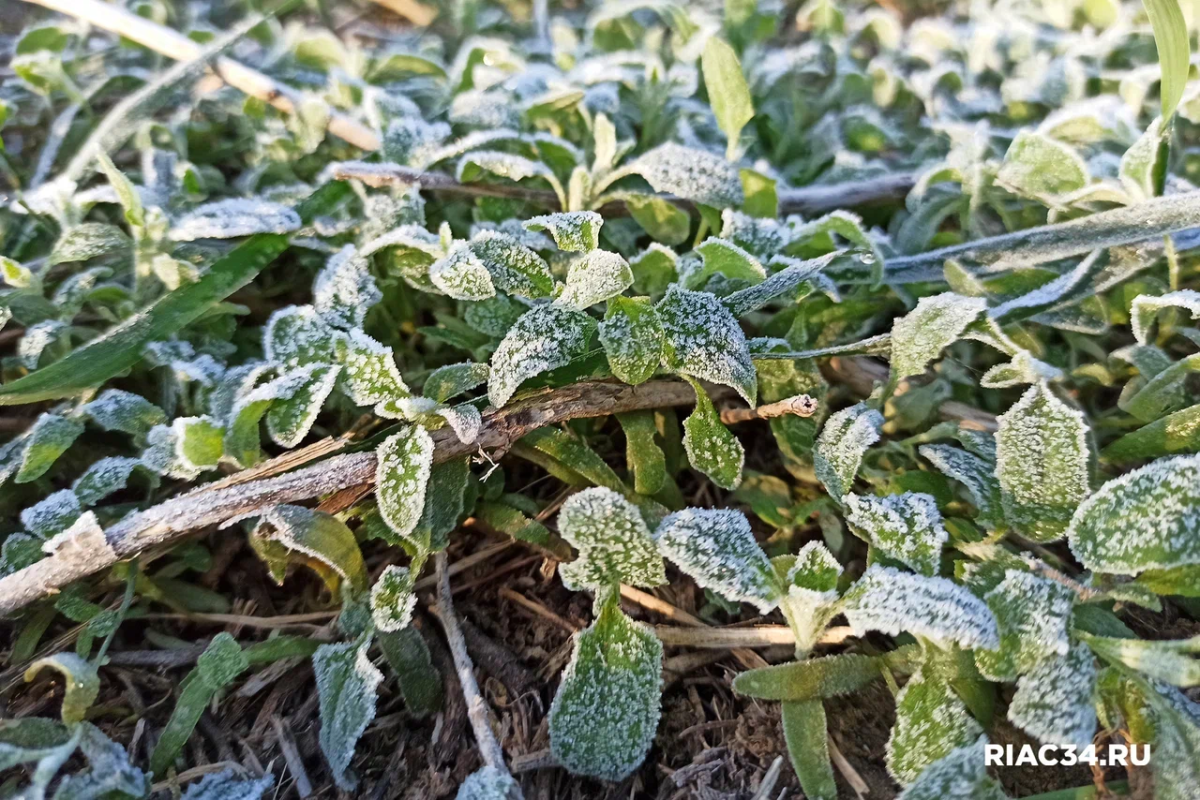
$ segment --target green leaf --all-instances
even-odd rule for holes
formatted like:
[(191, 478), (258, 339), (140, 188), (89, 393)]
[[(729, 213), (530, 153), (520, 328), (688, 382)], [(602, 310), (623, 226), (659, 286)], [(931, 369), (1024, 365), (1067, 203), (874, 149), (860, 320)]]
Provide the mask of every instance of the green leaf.
[(63, 453), (67, 451), (84, 429), (83, 424), (74, 419), (50, 413), (40, 415), (28, 432), (0, 448), (0, 481), (15, 473), (15, 482), (19, 484), (32, 482), (44, 475)]
[(815, 800), (836, 800), (838, 795), (828, 748), (828, 739), (826, 715), (823, 704), (820, 700), (784, 701), (781, 707), (781, 718), (785, 740), (791, 762), (803, 789), (805, 797)]
[(520, 796), (520, 789), (511, 775), (505, 771), (489, 765), (485, 765), (468, 776), (460, 786), (455, 800), (507, 800), (514, 795)]
[(1140, 344), (1150, 344), (1150, 333), (1159, 312), (1169, 308), (1180, 308), (1189, 312), (1193, 319), (1200, 319), (1200, 292), (1193, 290), (1180, 290), (1159, 296), (1147, 295), (1139, 295), (1131, 302), (1130, 317), (1133, 334)]
[(94, 704), (98, 696), (100, 684), (96, 667), (74, 653), (61, 652), (35, 661), (25, 670), (24, 678), (28, 683), (44, 668), (48, 667), (59, 672), (65, 680), (65, 688), (61, 711), (61, 719), (69, 726), (83, 721), (89, 708)]
[(304, 381), (294, 388), (289, 396), (280, 398), (273, 402), (267, 412), (267, 430), (272, 440), (282, 447), (291, 449), (296, 446), (307, 436), (327, 398), (332, 392), (342, 368), (338, 365), (330, 366), (315, 365)]
[(428, 432), (420, 426), (412, 425), (386, 439), (377, 449), (376, 492), (381, 515), (394, 534), (402, 538), (409, 538), (421, 519), (425, 507), (426, 491), (431, 475), (434, 444)]
[(1159, 595), (1175, 595), (1187, 597), (1200, 597), (1200, 564), (1191, 564), (1168, 569), (1152, 569), (1142, 572), (1136, 580), (1136, 585), (1141, 585)]
[(224, 453), (224, 428), (211, 418), (206, 416), (199, 417), (180, 417), (173, 421), (172, 427), (175, 434), (176, 454), (186, 468), (198, 471), (215, 468)]
[[(612, 468), (598, 455), (592, 447), (580, 438), (565, 430), (547, 427), (530, 432), (521, 440), (520, 445), (527, 445), (549, 459), (543, 459), (541, 465), (551, 471), (565, 472), (564, 480), (581, 485), (591, 484), (606, 487), (622, 495), (628, 490)], [(583, 483), (575, 480), (573, 476), (579, 476)]]
[(725, 297), (721, 301), (736, 318), (759, 309), (775, 299), (797, 293), (802, 283), (815, 276), (832, 261), (836, 254), (831, 253), (815, 259), (800, 261), (782, 256), (777, 256), (771, 263), (787, 265), (783, 269), (754, 286), (739, 290)]
[(368, 588), (368, 576), (361, 552), (353, 534), (345, 524), (330, 514), (292, 505), (277, 505), (263, 512), (262, 520), (274, 529), (268, 534), (269, 540), (281, 543), (288, 548), (327, 566), (348, 583), (356, 592), (365, 593)]
[(1200, 456), (1181, 456), (1159, 460), (1106, 483), (1076, 510), (1068, 531), (1071, 550), (1086, 568), (1097, 572), (1132, 575), (1147, 569), (1165, 569), (1200, 563)]
[(644, 625), (631, 621), (612, 603), (606, 603), (592, 626), (575, 635), (572, 658), (565, 669), (548, 716), (551, 753), (572, 773), (613, 781), (622, 780), (642, 763), (655, 735), (661, 707), (660, 685), (663, 646), (657, 637)]
[(972, 742), (984, 731), (970, 715), (965, 705), (953, 692), (948, 683), (922, 669), (912, 676), (896, 697), (896, 721), (887, 744), (887, 767), (890, 774), (903, 786), (911, 785), (927, 767), (955, 750)]
[(749, 215), (773, 220), (777, 218), (779, 203), (778, 198), (777, 181), (760, 172), (742, 167), (739, 172), (745, 198), (742, 209)]
[(602, 250), (590, 250), (570, 263), (563, 290), (556, 303), (582, 310), (619, 295), (633, 284), (633, 274), (628, 263), (618, 254)]
[(917, 667), (919, 652), (917, 645), (909, 645), (880, 656), (870, 656), (848, 653), (815, 658), (751, 670), (738, 674), (733, 681), (734, 691), (742, 695), (773, 701), (804, 701), (842, 696), (856, 692), (876, 680), (882, 679), (885, 669), (900, 674), (909, 674)]
[(470, 458), (460, 458), (433, 465), (426, 488), (424, 508), (421, 517), (413, 531), (407, 536), (407, 542), (416, 543), (418, 552), (433, 552), (445, 549), (448, 543), (448, 535), (457, 525), (460, 518), (466, 511), (466, 493), (470, 478)]
[(734, 159), (738, 151), (738, 140), (741, 130), (754, 116), (753, 102), (741, 66), (733, 49), (719, 37), (711, 36), (706, 43), (700, 60), (708, 97), (719, 128), (725, 133), (728, 139), (727, 158)]
[(727, 489), (735, 489), (740, 482), (745, 455), (741, 442), (721, 421), (718, 413), (700, 382), (689, 379), (695, 391), (696, 403), (694, 410), (684, 422), (683, 444), (689, 461), (693, 467), (706, 475), (717, 485)]
[(986, 769), (987, 761), (985, 757), (986, 736), (980, 736), (974, 743), (956, 748), (927, 767), (899, 796), (896, 800), (946, 800), (957, 797), (968, 797), (974, 800), (1007, 800), (1007, 796), (999, 784), (989, 776)]
[[(657, 196), (631, 194), (624, 199), (632, 218), (657, 242), (670, 246), (682, 245), (688, 238), (691, 228), (691, 218), (687, 213), (669, 200)], [(646, 291), (639, 287), (638, 291)]]
[(524, 228), (531, 231), (542, 231), (549, 232), (560, 250), (572, 252), (587, 252), (599, 248), (599, 234), (604, 220), (598, 213), (591, 211), (569, 211), (534, 217), (523, 223)]
[(626, 437), (626, 461), (634, 476), (634, 487), (639, 495), (655, 495), (662, 489), (667, 480), (666, 455), (656, 441), (657, 428), (653, 411), (637, 411), (616, 415)]
[(729, 386), (737, 391), (753, 407), (757, 394), (757, 377), (744, 334), (735, 317), (711, 293), (688, 291), (673, 285), (656, 308), (665, 336), (662, 364), (680, 374)]
[(804, 224), (793, 232), (792, 237), (794, 241), (817, 240), (827, 244), (826, 249), (832, 249), (833, 245), (832, 235), (836, 235), (867, 251), (864, 261), (869, 264), (873, 282), (877, 286), (882, 280), (885, 269), (883, 254), (863, 228), (862, 219), (855, 214), (839, 210)]
[(919, 446), (918, 453), (946, 476), (963, 484), (981, 515), (981, 521), (993, 521), (1001, 515), (1001, 497), (999, 484), (994, 475), (994, 465), (978, 456), (960, 448), (950, 445), (935, 444)]
[(472, 390), (488, 382), (490, 371), (487, 363), (463, 362), (442, 367), (433, 371), (426, 380), (423, 390), (424, 396), (441, 403)]
[(862, 496), (851, 493), (843, 497), (847, 522), (866, 533), (867, 541), (887, 556), (903, 563), (919, 573), (930, 576), (936, 575), (940, 570), (942, 550), (949, 536), (942, 524), (942, 518), (934, 497), (923, 493), (906, 492), (882, 497)]
[(559, 572), (564, 585), (575, 591), (589, 589), (598, 591), (622, 583), (645, 587), (657, 586), (666, 582), (664, 563), (637, 508), (625, 498), (608, 488), (597, 487), (583, 490), (571, 496), (563, 505), (558, 517), (560, 534), (580, 553), (575, 561), (560, 566)]
[[(258, 234), (213, 263), (197, 282), (184, 285), (164, 296), (150, 307), (47, 367), (0, 387), (0, 405), (13, 405), (71, 396), (102, 383), (141, 361), (144, 344), (166, 340), (237, 290), (250, 283), (258, 273), (288, 247), (288, 237), (278, 234)], [(349, 194), (350, 187), (341, 181), (324, 185), (296, 209), (302, 219), (307, 220), (329, 212)]]
[[(483, 230), (473, 236), (468, 246), (471, 253), (484, 266), (496, 288), (513, 295), (534, 298), (550, 296), (555, 288), (555, 282), (547, 264), (538, 254), (511, 235), (491, 230)], [(431, 277), (435, 277), (435, 265), (429, 269)], [(458, 296), (451, 291), (446, 292), (452, 296)], [(460, 299), (479, 299), (472, 297), (464, 297)]]
[(106, 389), (90, 402), (81, 406), (81, 411), (104, 430), (111, 431), (119, 431), (138, 436), (146, 435), (152, 427), (167, 422), (167, 416), (161, 409), (139, 395), (116, 389)]
[(1200, 725), (1178, 710), (1169, 706), (1160, 696), (1150, 693), (1152, 713), (1154, 723), (1153, 764), (1156, 800), (1186, 800), (1195, 793), (1195, 787), (1200, 784)]
[(1200, 652), (1200, 637), (1183, 640), (1160, 640), (1148, 641), (1130, 638), (1115, 638), (1082, 634), (1081, 638), (1093, 652), (1110, 662), (1122, 664), (1154, 680), (1175, 686), (1189, 687), (1200, 685), (1200, 661), (1187, 655)]
[(262, 796), (274, 785), (275, 777), (270, 772), (257, 779), (239, 779), (231, 768), (217, 773), (206, 775), (189, 786), (182, 796), (182, 800), (261, 800)]
[(1046, 542), (1061, 538), (1076, 507), (1089, 493), (1087, 433), (1088, 427), (1083, 414), (1069, 407), (1055, 396), (1045, 383), (1034, 384), (998, 421), (996, 476), (1000, 482), (1002, 503), (1007, 521), (1023, 535), (1037, 542)]
[(1087, 166), (1081, 156), (1070, 146), (1042, 134), (1030, 131), (1020, 131), (1011, 143), (995, 179), (1016, 193), (1036, 199), (1047, 196), (1067, 194), (1081, 189), (1089, 180)]
[(711, 237), (694, 250), (703, 258), (703, 266), (686, 277), (689, 288), (698, 289), (703, 288), (711, 276), (718, 274), (730, 279), (759, 284), (766, 278), (766, 270), (757, 258), (736, 244), (727, 240), (715, 237)]
[(411, 621), (417, 598), (413, 589), (414, 579), (408, 568), (389, 564), (380, 575), (371, 590), (370, 599), (372, 614), (377, 630), (384, 632), (395, 632), (406, 628)]
[(373, 405), (385, 400), (412, 396), (396, 366), (391, 347), (384, 346), (358, 329), (353, 329), (346, 335), (336, 337), (336, 360), (342, 364), (342, 382), (344, 390), (354, 403), (360, 406)]
[(376, 715), (376, 689), (384, 677), (368, 658), (369, 639), (356, 642), (322, 645), (313, 656), (313, 670), (316, 678), (321, 726), (319, 736), (320, 746), (328, 761), (335, 784), (344, 791), (354, 791), (358, 781), (348, 772), (357, 741)]
[(376, 637), (380, 648), (397, 679), (397, 683), (409, 712), (418, 717), (425, 717), (441, 709), (443, 696), (441, 676), (432, 663), (428, 647), (420, 633), (414, 626), (410, 625), (394, 632), (379, 632)]
[(986, 310), (986, 301), (982, 298), (966, 297), (952, 293), (945, 293), (931, 297), (921, 298), (915, 309), (894, 324), (892, 332), (891, 367), (891, 381), (893, 386), (904, 378), (923, 374), (931, 361), (936, 360), (944, 349), (962, 337), (968, 326)]
[(332, 326), (343, 329), (362, 327), (369, 309), (381, 300), (382, 296), (371, 273), (369, 260), (358, 253), (352, 245), (347, 245), (331, 256), (313, 283), (313, 304), (317, 312)]
[(604, 321), (599, 324), (599, 334), (610, 368), (615, 376), (627, 383), (635, 385), (648, 380), (659, 367), (663, 348), (663, 331), (656, 312), (646, 297), (627, 298), (618, 296), (609, 300)]
[(842, 498), (852, 487), (864, 454), (871, 445), (878, 441), (884, 420), (881, 414), (863, 402), (829, 416), (819, 435), (813, 452), (814, 468), (817, 476), (832, 497), (840, 502)]
[(51, 494), (39, 502), (24, 509), (20, 514), (20, 522), (28, 532), (42, 538), (49, 538), (70, 526), (80, 517), (82, 509), (77, 497), (71, 490), (61, 490)]
[(765, 614), (777, 605), (784, 591), (771, 563), (757, 542), (744, 513), (732, 510), (683, 509), (664, 518), (654, 535), (659, 550), (702, 587), (713, 591), (730, 601), (751, 603)]
[(267, 361), (286, 369), (331, 362), (335, 347), (336, 332), (313, 305), (284, 307), (272, 313), (263, 332), (263, 348)]
[(572, 359), (584, 356), (597, 323), (584, 312), (560, 305), (552, 304), (534, 307), (520, 318), (501, 342), (492, 358), (488, 389), (488, 397), (493, 406), (500, 408), (507, 402), (526, 379), (569, 364)]
[(1017, 569), (1007, 569), (1001, 582), (983, 597), (997, 621), (1000, 635), (1000, 647), (995, 650), (978, 650), (975, 654), (976, 665), (984, 676), (995, 681), (1010, 681), (1033, 670), (1045, 661), (1065, 656), (1069, 649), (1068, 629), (1077, 596), (1070, 589), (1050, 580)]
[(953, 642), (964, 648), (997, 649), (1000, 643), (996, 619), (984, 602), (959, 585), (945, 578), (920, 576), (902, 572), (894, 568), (872, 565), (843, 596), (843, 610), (852, 629), (860, 636), (868, 630), (877, 630), (894, 636), (904, 632), (934, 640), (942, 644)]
[(744, 198), (737, 167), (708, 152), (683, 146), (675, 143), (665, 143), (644, 154), (628, 167), (628, 171), (641, 175), (658, 192), (666, 193), (716, 208), (736, 208), (742, 204)]
[(1161, 70), (1161, 81), (1160, 94), (1162, 117), (1164, 121), (1170, 121), (1185, 90), (1190, 70), (1190, 48), (1187, 25), (1177, 0), (1142, 0), (1152, 26)]
[(94, 259), (126, 253), (130, 248), (130, 238), (117, 226), (104, 223), (84, 222), (66, 229), (56, 243), (48, 259), (48, 263), (52, 265), (74, 262), (85, 262)]
[(1073, 644), (1068, 652), (1048, 658), (1020, 678), (1008, 710), (1008, 719), (1018, 727), (1044, 744), (1072, 746), (1081, 751), (1092, 743), (1097, 724), (1097, 718), (1093, 698), (1096, 682), (1095, 657), (1085, 644)]
[(1136, 200), (1145, 200), (1161, 195), (1167, 170), (1167, 159), (1169, 148), (1167, 136), (1170, 130), (1161, 117), (1155, 119), (1137, 141), (1126, 152), (1121, 159), (1118, 176), (1127, 193)]

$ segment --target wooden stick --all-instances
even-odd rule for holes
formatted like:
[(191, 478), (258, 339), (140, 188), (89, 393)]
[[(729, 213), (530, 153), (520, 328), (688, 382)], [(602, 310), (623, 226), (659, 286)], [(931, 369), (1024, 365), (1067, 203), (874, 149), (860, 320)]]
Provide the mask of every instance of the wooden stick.
[[(776, 625), (766, 625), (747, 627), (707, 628), (666, 626), (654, 626), (655, 633), (664, 645), (722, 649), (767, 647), (795, 643), (795, 635), (788, 626)], [(836, 627), (828, 629), (817, 642), (821, 644), (839, 644), (854, 635), (850, 627)]]
[(806, 394), (801, 394), (772, 403), (752, 408), (743, 408), (725, 409), (720, 412), (721, 422), (728, 425), (753, 420), (773, 418), (792, 415), (806, 418), (814, 415), (818, 409), (818, 400)]

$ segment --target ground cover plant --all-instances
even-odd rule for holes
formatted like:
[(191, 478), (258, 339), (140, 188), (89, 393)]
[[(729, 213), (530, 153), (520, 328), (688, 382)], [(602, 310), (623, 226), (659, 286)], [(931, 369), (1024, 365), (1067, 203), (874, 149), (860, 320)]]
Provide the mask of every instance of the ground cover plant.
[[(22, 798), (331, 796), (501, 798), (1200, 797), (1200, 197), (1200, 83), (1189, 83), (1192, 21), (1174, 0), (956, 3), (602, 2), (302, 3), (43, 0), (0, 8), (0, 407), (1, 793)], [(1150, 747), (1149, 763), (987, 766), (992, 745)]]

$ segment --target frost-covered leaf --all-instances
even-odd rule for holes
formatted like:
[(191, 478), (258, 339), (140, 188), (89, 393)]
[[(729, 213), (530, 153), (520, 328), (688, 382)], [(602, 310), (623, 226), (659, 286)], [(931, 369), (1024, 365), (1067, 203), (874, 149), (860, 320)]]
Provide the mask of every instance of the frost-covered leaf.
[(487, 363), (463, 362), (438, 368), (432, 372), (426, 380), (423, 390), (425, 396), (440, 403), (472, 390), (486, 383), (489, 377), (490, 369)]
[(979, 510), (982, 520), (992, 520), (999, 514), (1001, 506), (999, 484), (993, 474), (994, 466), (981, 458), (963, 449), (951, 445), (933, 444), (918, 447), (919, 453), (943, 474), (963, 484), (970, 495), (972, 501)]
[(891, 366), (893, 382), (911, 376), (923, 374), (930, 362), (938, 358), (942, 350), (959, 339), (970, 324), (986, 310), (986, 301), (979, 297), (966, 297), (948, 292), (936, 296), (921, 298), (916, 308), (895, 323), (892, 332)]
[(258, 779), (236, 777), (232, 769), (206, 775), (189, 786), (182, 796), (182, 800), (260, 800), (263, 796), (274, 784), (275, 776), (269, 773)]
[(703, 258), (703, 267), (687, 276), (687, 283), (690, 288), (703, 288), (712, 275), (721, 275), (729, 279), (746, 281), (753, 285), (761, 283), (766, 277), (767, 273), (761, 262), (754, 256), (733, 242), (721, 238), (711, 237), (694, 250)]
[(128, 236), (118, 227), (104, 223), (85, 222), (66, 229), (55, 245), (48, 260), (51, 265), (73, 262), (84, 262), (96, 258), (115, 255), (128, 251), (130, 244)]
[(368, 655), (369, 639), (360, 643), (351, 642), (321, 645), (312, 658), (319, 700), (320, 729), (319, 744), (329, 764), (334, 781), (344, 791), (353, 791), (358, 781), (348, 772), (358, 739), (376, 715), (376, 689), (383, 679), (382, 673), (372, 664)]
[(332, 392), (342, 368), (341, 366), (314, 365), (306, 380), (294, 388), (289, 396), (278, 398), (267, 411), (267, 429), (272, 440), (281, 447), (292, 448), (299, 444), (309, 432), (326, 400)]
[(67, 528), (79, 518), (82, 512), (79, 500), (73, 491), (65, 489), (51, 494), (42, 500), (22, 510), (19, 516), (22, 525), (26, 531), (42, 538), (47, 538)]
[(1000, 483), (1003, 508), (1008, 522), (1024, 535), (1038, 542), (1052, 541), (1061, 537), (1076, 508), (1089, 492), (1087, 435), (1088, 427), (1083, 414), (1066, 406), (1044, 383), (1034, 385), (998, 420), (996, 476)]
[(370, 601), (373, 619), (378, 630), (385, 632), (395, 632), (407, 627), (411, 620), (416, 603), (416, 597), (413, 587), (414, 579), (409, 568), (389, 565), (380, 575), (371, 590)]
[(13, 440), (6, 447), (0, 448), (0, 479), (5, 479), (15, 473), (14, 481), (19, 484), (31, 482), (45, 474), (60, 456), (68, 450), (84, 429), (83, 424), (77, 420), (52, 413), (44, 413), (38, 417), (34, 424), (24, 436)]
[(420, 426), (412, 425), (386, 439), (377, 450), (376, 491), (381, 515), (394, 534), (400, 537), (409, 537), (419, 521), (425, 507), (426, 491), (431, 474), (434, 445), (429, 433)]
[(716, 208), (739, 207), (744, 199), (740, 177), (735, 165), (709, 152), (686, 147), (675, 143), (666, 143), (642, 155), (628, 169), (646, 179), (656, 191), (670, 194)]
[(1144, 345), (1150, 343), (1149, 335), (1158, 313), (1165, 308), (1180, 308), (1188, 311), (1193, 319), (1200, 319), (1200, 292), (1186, 289), (1159, 296), (1139, 295), (1132, 301), (1130, 314), (1133, 333), (1138, 342)]
[(361, 328), (368, 310), (383, 298), (370, 272), (368, 259), (358, 254), (353, 246), (348, 245), (329, 258), (326, 265), (317, 276), (313, 286), (313, 304), (316, 310), (329, 324), (342, 329)]
[(560, 534), (580, 553), (575, 561), (561, 565), (559, 571), (564, 585), (573, 590), (589, 589), (597, 591), (622, 583), (647, 587), (657, 586), (666, 582), (664, 563), (637, 508), (622, 496), (608, 488), (593, 487), (574, 494), (564, 503), (558, 518)]
[(144, 797), (150, 792), (150, 777), (132, 764), (124, 748), (111, 740), (92, 724), (85, 722), (80, 725), (79, 751), (89, 763), (87, 769), (64, 778), (55, 791), (54, 800), (91, 800), (98, 798)]
[(864, 454), (871, 445), (878, 441), (884, 420), (881, 414), (863, 402), (830, 415), (819, 435), (813, 453), (814, 471), (832, 497), (840, 501), (853, 484)]
[(61, 717), (64, 723), (71, 725), (83, 721), (86, 713), (98, 697), (100, 682), (96, 667), (75, 653), (62, 652), (35, 660), (24, 672), (25, 681), (32, 681), (41, 670), (48, 667), (60, 673), (64, 681), (64, 694), (61, 710)]
[(988, 775), (986, 767), (985, 748), (987, 744), (987, 736), (980, 736), (975, 742), (955, 749), (929, 766), (899, 795), (898, 800), (949, 800), (953, 798), (970, 798), (974, 800), (1007, 800), (1007, 796), (998, 783)]
[(585, 313), (575, 309), (555, 304), (533, 307), (512, 326), (492, 357), (487, 396), (494, 407), (502, 407), (526, 379), (569, 364), (572, 359), (584, 355), (597, 323)]
[(124, 488), (133, 469), (140, 465), (139, 459), (134, 458), (113, 456), (100, 459), (92, 464), (72, 485), (72, 490), (83, 507), (88, 507), (96, 504), (111, 494)]
[(550, 233), (560, 250), (572, 252), (587, 252), (599, 248), (599, 234), (604, 220), (598, 213), (591, 211), (569, 211), (534, 217), (524, 222), (524, 227), (531, 231), (544, 231)]
[(281, 543), (289, 549), (325, 565), (348, 583), (355, 591), (364, 592), (368, 589), (367, 571), (354, 535), (344, 523), (330, 514), (292, 505), (278, 505), (264, 511), (260, 517), (273, 529), (268, 535), (269, 540)]
[(848, 522), (865, 532), (870, 543), (888, 557), (900, 561), (915, 571), (928, 576), (935, 576), (940, 568), (942, 549), (949, 537), (945, 529), (934, 497), (925, 493), (905, 492), (879, 497), (848, 494), (843, 498)]
[(881, 279), (884, 269), (883, 255), (874, 241), (866, 232), (863, 227), (862, 219), (855, 214), (849, 212), (838, 210), (804, 224), (792, 232), (793, 241), (824, 240), (825, 249), (832, 249), (834, 243), (831, 237), (835, 235), (867, 251), (863, 258), (876, 282)]
[(290, 306), (275, 311), (269, 319), (263, 333), (264, 352), (268, 361), (286, 368), (290, 368), (317, 363), (329, 363), (332, 359), (335, 337), (334, 332), (313, 306)]
[(1166, 159), (1168, 152), (1164, 136), (1170, 131), (1161, 118), (1155, 118), (1146, 130), (1121, 158), (1118, 176), (1123, 187), (1130, 197), (1139, 201), (1150, 199), (1162, 193), (1167, 168)]
[(1047, 658), (1020, 678), (1008, 710), (1008, 718), (1015, 725), (1044, 744), (1074, 747), (1081, 751), (1093, 741), (1097, 720), (1093, 696), (1096, 680), (1095, 657), (1086, 645), (1077, 643), (1064, 653)]
[(773, 300), (784, 297), (790, 293), (797, 294), (801, 284), (810, 279), (815, 280), (819, 279), (821, 270), (831, 262), (837, 254), (831, 253), (818, 258), (802, 261), (778, 255), (771, 264), (784, 264), (784, 268), (754, 286), (739, 290), (725, 297), (721, 301), (736, 318), (761, 308)]
[(266, 200), (235, 198), (203, 204), (181, 217), (171, 228), (168, 235), (172, 240), (188, 242), (206, 238), (227, 239), (262, 233), (288, 234), (301, 228), (301, 219), (298, 213), (287, 206)]
[(40, 561), (45, 556), (42, 548), (44, 540), (38, 537), (25, 533), (9, 533), (0, 546), (0, 577), (11, 574)]
[(563, 291), (556, 302), (580, 309), (584, 309), (619, 295), (634, 282), (629, 264), (618, 254), (601, 250), (591, 250), (571, 262)]
[(477, 150), (466, 155), (459, 161), (457, 168), (457, 179), (463, 182), (475, 182), (486, 174), (490, 174), (518, 182), (525, 179), (536, 177), (544, 178), (553, 174), (546, 165), (518, 155), (496, 151)]
[(604, 321), (599, 324), (599, 334), (610, 368), (615, 376), (627, 383), (636, 385), (649, 379), (658, 368), (662, 356), (663, 342), (663, 331), (657, 315), (648, 298), (643, 297), (631, 298), (617, 296), (609, 300)]
[(216, 468), (224, 452), (224, 427), (207, 415), (198, 417), (179, 417), (172, 422), (176, 456), (187, 470), (198, 471)]
[(684, 422), (683, 444), (691, 465), (706, 475), (717, 485), (727, 489), (735, 489), (740, 482), (745, 456), (744, 447), (737, 438), (721, 421), (718, 413), (700, 382), (690, 380), (696, 395), (696, 404), (693, 411)]
[(1068, 533), (1071, 550), (1086, 568), (1097, 572), (1132, 575), (1148, 569), (1164, 569), (1200, 563), (1200, 455), (1161, 459), (1106, 483), (1094, 494), (1081, 504), (1072, 518)]
[(60, 342), (66, 346), (70, 331), (70, 326), (59, 320), (45, 320), (28, 327), (18, 343), (17, 352), (17, 359), (22, 366), (29, 370), (36, 370), (41, 362), (43, 354)]
[(754, 117), (754, 108), (750, 92), (735, 52), (728, 43), (716, 36), (711, 36), (706, 43), (702, 55), (701, 62), (705, 85), (711, 106), (719, 128), (726, 134), (729, 142), (727, 156), (733, 158), (738, 151), (738, 140), (741, 130)]
[(805, 544), (798, 552), (786, 573), (785, 582), (788, 587), (798, 587), (821, 593), (836, 591), (838, 580), (843, 571), (842, 566), (824, 544), (814, 541)]
[(957, 748), (967, 745), (983, 733), (982, 728), (970, 715), (964, 703), (957, 696), (946, 681), (927, 673), (929, 669), (922, 669), (913, 676), (896, 697), (896, 721), (887, 744), (887, 765), (889, 773), (902, 785), (912, 784), (925, 769)]
[(152, 427), (167, 422), (166, 415), (161, 409), (139, 395), (117, 389), (106, 389), (94, 399), (81, 407), (81, 411), (104, 430), (124, 432), (133, 435), (145, 435)]
[(1039, 133), (1022, 130), (1012, 141), (996, 179), (1016, 193), (1034, 198), (1066, 194), (1080, 189), (1089, 182), (1087, 166), (1078, 152), (1068, 145)]
[(1071, 590), (1053, 581), (1017, 569), (1007, 569), (1002, 581), (983, 598), (997, 619), (1000, 635), (1000, 647), (995, 650), (980, 650), (975, 653), (976, 664), (983, 676), (996, 681), (1009, 681), (1029, 672), (1046, 660), (1065, 656), (1069, 648), (1068, 629), (1076, 598)]
[(548, 716), (551, 753), (572, 773), (614, 781), (623, 779), (641, 764), (654, 738), (661, 708), (660, 684), (663, 645), (646, 626), (629, 620), (613, 603), (608, 603), (590, 627), (575, 635), (572, 658), (565, 669)]
[(327, 375), (330, 369), (328, 365), (314, 363), (292, 369), (261, 385), (251, 388), (235, 400), (225, 428), (224, 448), (226, 456), (242, 467), (248, 467), (258, 462), (261, 457), (259, 426), (261, 419), (274, 405), (297, 397), (304, 398), (310, 391), (309, 387), (323, 375)]
[(420, 519), (407, 540), (421, 552), (443, 551), (448, 544), (448, 534), (456, 527), (461, 516), (466, 512), (467, 492), (470, 479), (469, 459), (459, 458), (434, 465), (431, 469), (429, 481), (426, 488), (424, 508)]
[(657, 427), (653, 412), (649, 411), (637, 411), (616, 415), (626, 438), (626, 457), (627, 463), (634, 476), (634, 486), (639, 495), (656, 495), (666, 485), (668, 476), (665, 453), (656, 441)]
[(710, 589), (731, 601), (752, 603), (764, 614), (778, 604), (782, 590), (772, 565), (755, 539), (747, 519), (741, 512), (730, 510), (685, 509), (667, 516), (654, 534), (659, 550), (704, 588)]
[[(532, 298), (546, 297), (554, 292), (555, 282), (547, 264), (536, 252), (513, 236), (499, 231), (484, 230), (477, 233), (468, 244), (469, 249), (489, 273), (495, 287), (509, 294)], [(434, 275), (434, 267), (430, 267), (430, 275)], [(461, 299), (477, 299), (465, 297)]]
[(455, 800), (513, 800), (521, 797), (520, 789), (511, 775), (492, 766), (486, 765), (468, 776), (459, 787)]
[(996, 649), (1000, 643), (996, 619), (983, 601), (949, 579), (908, 574), (893, 568), (873, 565), (843, 596), (843, 610), (852, 628), (860, 635), (869, 630), (877, 630), (893, 636), (905, 631), (944, 644), (955, 642), (965, 649)]
[(981, 387), (992, 389), (1009, 388), (1016, 386), (1058, 381), (1063, 378), (1063, 371), (1033, 356), (1028, 351), (1020, 350), (1014, 354), (1010, 362), (998, 364), (992, 367), (979, 380)]
[[(666, 198), (650, 195), (630, 194), (625, 200), (630, 215), (650, 236), (658, 247), (664, 250), (663, 245), (674, 246), (682, 244), (687, 240), (691, 227), (691, 219), (688, 213)], [(639, 284), (638, 292), (650, 292)], [(634, 259), (635, 275), (639, 273)]]
[(454, 246), (446, 256), (433, 263), (429, 269), (429, 277), (433, 284), (444, 293), (456, 299), (477, 301), (486, 299), (495, 295), (496, 291), (491, 275), (483, 262), (475, 253), (468, 242), (460, 242)]
[(348, 335), (337, 338), (336, 358), (342, 365), (342, 386), (353, 402), (360, 406), (372, 405), (387, 399), (410, 396), (410, 392), (397, 369), (391, 348), (384, 346), (357, 328), (349, 331)]
[(1154, 739), (1152, 750), (1156, 800), (1189, 800), (1195, 793), (1196, 786), (1200, 784), (1200, 724), (1194, 719), (1176, 709), (1168, 707), (1163, 700), (1156, 698), (1153, 703)]
[(751, 405), (755, 405), (757, 394), (757, 377), (744, 334), (735, 317), (710, 293), (689, 291), (672, 286), (665, 297), (656, 307), (664, 335), (663, 366), (682, 374), (732, 387)]

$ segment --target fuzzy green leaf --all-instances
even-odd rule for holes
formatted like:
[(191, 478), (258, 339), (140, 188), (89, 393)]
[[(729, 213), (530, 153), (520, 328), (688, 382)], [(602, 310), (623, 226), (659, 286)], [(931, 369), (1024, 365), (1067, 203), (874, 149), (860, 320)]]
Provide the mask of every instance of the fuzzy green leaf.
[(329, 764), (334, 781), (342, 790), (353, 791), (358, 782), (348, 771), (354, 754), (356, 743), (376, 714), (376, 690), (383, 677), (368, 658), (369, 639), (359, 643), (350, 642), (322, 645), (313, 656), (312, 660), (319, 699), (320, 727), (319, 744)]
[(624, 583), (644, 587), (658, 586), (666, 582), (664, 563), (637, 508), (625, 498), (608, 488), (594, 487), (574, 494), (564, 503), (559, 515), (559, 529), (562, 536), (579, 551), (576, 561), (561, 566), (559, 572), (565, 586), (574, 590), (589, 589), (598, 590)]

